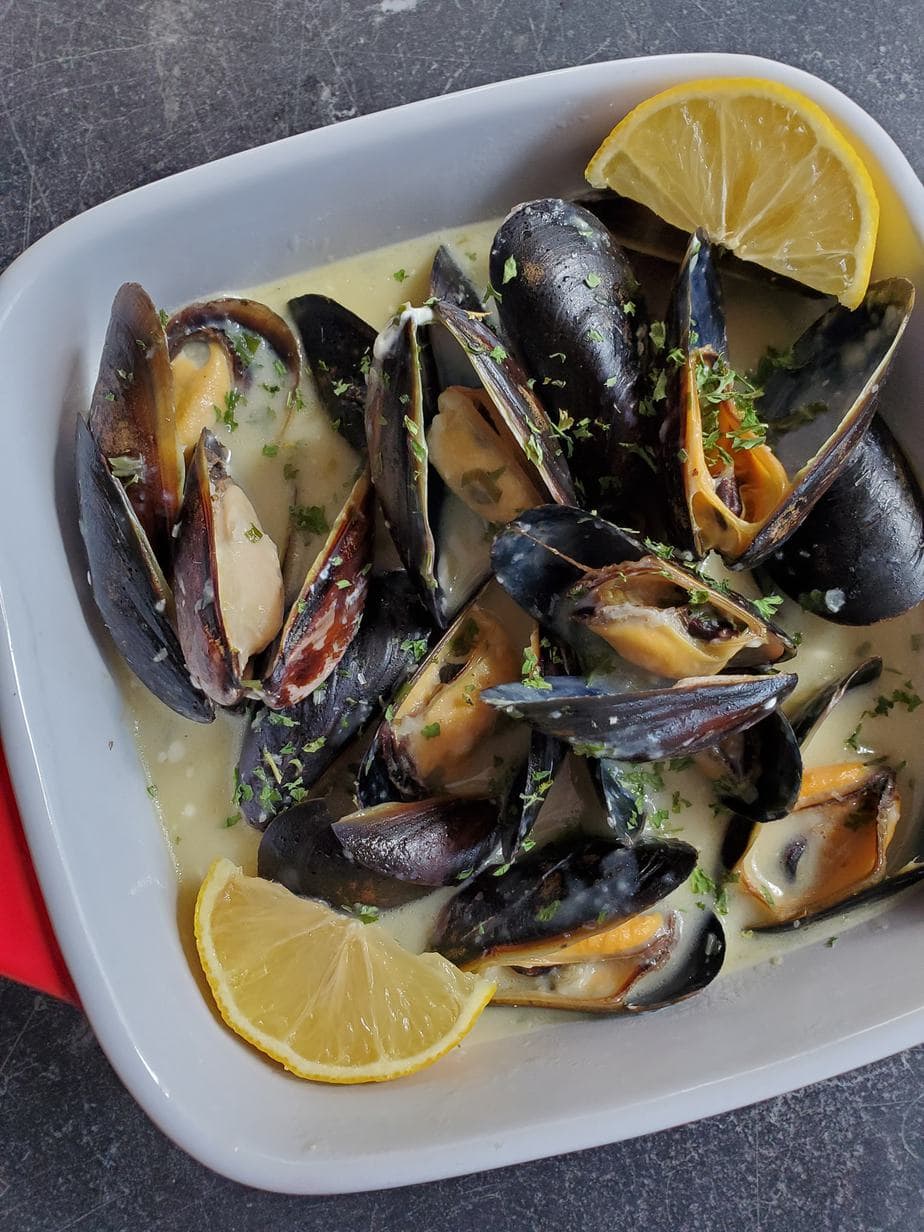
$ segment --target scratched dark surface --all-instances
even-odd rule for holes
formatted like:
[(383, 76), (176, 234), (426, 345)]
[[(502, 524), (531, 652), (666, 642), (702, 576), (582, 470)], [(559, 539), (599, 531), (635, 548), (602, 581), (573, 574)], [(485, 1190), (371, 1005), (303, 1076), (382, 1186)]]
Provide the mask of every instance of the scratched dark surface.
[[(736, 50), (777, 57), (815, 72), (851, 94), (895, 136), (919, 173), (924, 165), (924, 132), (920, 127), (924, 41), (919, 0), (817, 0), (811, 5), (778, 0), (632, 0), (569, 0), (187, 0), (0, 0), (0, 267), (54, 225), (105, 198), (177, 170), (265, 141), (386, 106), (509, 76), (599, 59), (689, 50)], [(455, 1230), (573, 1228), (628, 1232), (914, 1232), (924, 1228), (924, 1048), (743, 1111), (640, 1140), (508, 1170), (382, 1194), (310, 1199), (261, 1194), (214, 1176), (162, 1137), (121, 1087), (79, 1012), (0, 980), (0, 1232), (154, 1232), (363, 1229)]]

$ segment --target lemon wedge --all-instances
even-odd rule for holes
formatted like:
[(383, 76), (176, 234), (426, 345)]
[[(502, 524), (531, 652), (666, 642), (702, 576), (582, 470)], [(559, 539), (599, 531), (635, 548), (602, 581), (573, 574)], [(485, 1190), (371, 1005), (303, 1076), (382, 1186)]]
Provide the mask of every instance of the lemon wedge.
[(594, 187), (608, 187), (649, 207), (664, 220), (688, 232), (703, 226), (712, 241), (724, 245), (741, 257), (834, 296), (851, 309), (860, 303), (868, 285), (878, 226), (879, 206), (872, 180), (858, 153), (815, 102), (781, 83), (753, 78), (712, 78), (682, 83), (637, 105), (607, 136), (586, 168), (585, 176)]
[(415, 955), (405, 950), (378, 924), (365, 924), (313, 900), (301, 899), (276, 883), (246, 875), (224, 857), (213, 862), (201, 886), (196, 903), (195, 934), (200, 960), (223, 1019), (241, 1037), (300, 1077), (331, 1083), (382, 1082), (410, 1074), (436, 1061), (465, 1037), (494, 993), (493, 982), (462, 972), (438, 954)]

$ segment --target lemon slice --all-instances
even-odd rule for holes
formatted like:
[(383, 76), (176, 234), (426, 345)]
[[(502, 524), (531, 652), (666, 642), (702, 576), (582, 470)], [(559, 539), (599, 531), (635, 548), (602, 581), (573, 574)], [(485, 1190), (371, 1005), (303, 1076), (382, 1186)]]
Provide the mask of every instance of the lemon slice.
[(867, 289), (878, 227), (879, 206), (871, 178), (860, 157), (817, 104), (795, 90), (776, 82), (749, 78), (714, 78), (682, 83), (641, 103), (610, 132), (587, 166), (585, 176), (594, 187), (608, 187), (649, 207), (664, 220), (690, 233), (701, 225), (712, 240), (736, 252), (738, 256), (837, 297), (846, 307), (857, 307)]
[(195, 911), (195, 933), (200, 960), (223, 1019), (236, 1033), (300, 1077), (332, 1083), (382, 1082), (413, 1073), (437, 1060), (462, 1040), (492, 997), (496, 985), (473, 974), (463, 973), (438, 954), (415, 955), (403, 949), (377, 924), (365, 924), (315, 901), (301, 899), (276, 883), (244, 875), (239, 867), (224, 858), (214, 861), (200, 888)]

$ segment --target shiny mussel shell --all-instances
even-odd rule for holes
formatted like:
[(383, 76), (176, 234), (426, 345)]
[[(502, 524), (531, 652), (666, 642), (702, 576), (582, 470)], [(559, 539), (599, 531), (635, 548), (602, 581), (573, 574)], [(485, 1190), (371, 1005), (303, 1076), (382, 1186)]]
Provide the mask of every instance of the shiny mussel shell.
[(639, 496), (652, 490), (653, 476), (648, 427), (639, 412), (644, 325), (638, 286), (626, 255), (594, 215), (572, 203), (552, 198), (523, 203), (508, 215), (495, 237), (490, 258), (491, 283), (501, 295), (499, 311), (502, 326), (536, 385), (536, 389), (550, 413), (563, 426), (573, 423), (571, 469), (583, 488), (584, 503), (636, 515)]
[(371, 363), (376, 331), (358, 316), (331, 298), (317, 294), (307, 294), (288, 300), (288, 308), (300, 335), (304, 351), (322, 402), (336, 428), (359, 453), (365, 453), (366, 445), (364, 414), (366, 379)]
[(94, 600), (119, 652), (142, 683), (172, 710), (196, 722), (210, 722), (215, 715), (211, 702), (192, 683), (179, 642), (166, 614), (173, 600), (122, 484), (114, 477), (85, 420), (78, 416), (75, 443), (79, 523), (89, 562), (89, 579)]

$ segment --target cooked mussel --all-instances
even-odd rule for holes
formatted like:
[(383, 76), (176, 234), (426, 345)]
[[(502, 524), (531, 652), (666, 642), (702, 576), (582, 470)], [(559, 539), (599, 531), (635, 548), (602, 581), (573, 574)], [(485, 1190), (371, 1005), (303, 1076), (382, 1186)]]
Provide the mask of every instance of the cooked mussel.
[(637, 283), (628, 259), (599, 220), (579, 206), (556, 198), (522, 203), (505, 219), (493, 242), (490, 263), (491, 282), (500, 294), (499, 313), (502, 324), (549, 411), (571, 438), (571, 469), (583, 488), (583, 503), (637, 516), (639, 501), (655, 484), (649, 427), (640, 410), (645, 324)]
[(520, 678), (521, 653), (499, 619), (478, 600), (468, 606), (427, 657), (376, 734), (363, 765), (357, 787), (358, 798), (365, 807), (397, 797), (420, 798), (438, 793), (463, 794), (471, 771), (471, 756), (494, 731), (498, 710), (482, 701), (483, 690), (497, 683)]
[[(453, 532), (453, 497), (457, 508), (474, 513), (482, 538), (486, 522), (506, 519), (538, 501), (570, 499), (573, 494), (567, 468), (548, 419), (529, 389), (525, 376), (487, 326), (454, 305), (437, 301), (431, 308), (403, 310), (376, 339), (366, 401), (366, 426), (373, 480), (393, 541), (410, 575), (418, 579), (424, 599), (443, 628), (488, 572), (485, 558), (457, 593), (449, 593), (448, 571), (441, 565), (450, 552), (447, 541)], [(481, 389), (457, 385), (437, 395), (437, 379), (428, 338), (422, 331), (439, 324), (463, 346)]]
[(356, 863), (381, 875), (429, 887), (453, 885), (479, 872), (497, 849), (499, 834), (498, 810), (495, 804), (486, 799), (439, 797), (415, 801), (391, 801), (347, 815), (334, 824), (333, 831), (348, 857)]
[(515, 718), (522, 718), (545, 733), (567, 741), (579, 755), (633, 762), (648, 762), (693, 753), (713, 745), (730, 732), (744, 730), (769, 714), (795, 686), (796, 677), (788, 674), (758, 676), (722, 676), (684, 679), (670, 687), (612, 691), (589, 684), (581, 677), (554, 677), (549, 680), (550, 689), (540, 694), (519, 683), (504, 684), (482, 691), (482, 701)]
[(553, 625), (564, 637), (573, 638), (575, 622), (609, 644), (627, 663), (659, 677), (673, 679), (767, 665), (791, 657), (795, 647), (786, 632), (763, 616), (751, 602), (666, 558), (660, 546), (582, 511), (562, 506), (532, 509), (505, 527), (495, 538), (491, 561), (500, 584), (536, 618)]
[(323, 899), (335, 907), (352, 908), (359, 905), (385, 909), (401, 905), (429, 892), (429, 888), (378, 874), (349, 860), (332, 829), (333, 819), (324, 801), (309, 800), (280, 813), (269, 823), (260, 840), (257, 868), (259, 876), (278, 882), (296, 894)]
[(428, 647), (433, 628), (418, 600), (416, 590), (402, 570), (371, 576), (362, 622), (335, 670), (300, 703), (274, 711), (260, 704), (247, 727), (237, 768), (237, 801), (247, 820), (262, 829), (271, 817), (303, 799), (343, 749), (360, 734), (413, 673)]
[(871, 421), (878, 392), (905, 327), (915, 298), (911, 284), (902, 278), (873, 283), (856, 311), (833, 306), (797, 339), (786, 362), (775, 366), (761, 392), (739, 382), (727, 362), (722, 308), (712, 246), (702, 231), (693, 236), (678, 276), (668, 316), (668, 339), (677, 362), (667, 361), (666, 412), (659, 430), (675, 543), (699, 556), (714, 548), (735, 568), (753, 568), (792, 534), (844, 468)]
[(376, 331), (358, 316), (331, 298), (318, 294), (307, 294), (288, 300), (288, 307), (300, 335), (304, 352), (322, 402), (336, 428), (358, 452), (364, 453), (366, 448), (364, 413), (367, 374), (371, 364)]
[(772, 924), (789, 924), (835, 907), (846, 910), (859, 894), (884, 881), (889, 846), (899, 820), (901, 804), (894, 771), (885, 766), (851, 762), (806, 771), (797, 805), (788, 817), (770, 825), (755, 827), (751, 841), (735, 867), (741, 889), (753, 898), (755, 906), (754, 928)]
[(641, 842), (630, 848), (587, 838), (576, 844), (566, 839), (535, 852), (499, 876), (490, 869), (470, 881), (442, 911), (432, 945), (466, 969), (476, 970), (496, 981), (495, 1003), (610, 1012), (657, 1008), (695, 992), (715, 977), (724, 955), (724, 938), (713, 916), (708, 922), (709, 945), (694, 929), (682, 955), (678, 954), (681, 932), (687, 929), (662, 901), (689, 876), (695, 863), (695, 849), (679, 841)]
[(924, 497), (912, 469), (884, 420), (877, 415), (838, 477), (790, 538), (767, 557), (762, 566), (773, 584), (828, 621), (852, 625), (865, 625), (895, 617), (924, 601)]
[(227, 471), (229, 452), (207, 428), (203, 430), (189, 470), (175, 550), (176, 610), (178, 635), (193, 683), (220, 705), (235, 705), (244, 696), (248, 665), (254, 657), (274, 640), (282, 623), (284, 594), (280, 563), (274, 542), (264, 533), (252, 504)]
[(116, 477), (125, 480), (125, 492), (154, 555), (168, 574), (171, 557), (171, 534), (178, 514), (182, 481), (180, 447), (177, 434), (173, 381), (165, 333), (156, 308), (140, 284), (126, 283), (116, 292), (89, 412), (89, 430)]
[[(259, 374), (261, 382), (266, 376), (264, 360), (273, 359), (272, 382), (263, 385), (281, 391), (290, 409), (300, 377), (300, 359), (297, 342), (285, 321), (265, 304), (255, 300), (233, 297), (192, 303), (168, 319), (165, 326), (175, 389), (177, 434), (187, 456), (193, 452), (203, 428), (213, 427), (223, 407), (231, 416), (238, 401), (242, 401)], [(200, 344), (206, 348), (201, 363), (188, 344)]]
[(84, 418), (77, 417), (75, 446), (79, 524), (89, 563), (89, 578), (94, 601), (117, 648), (134, 673), (161, 701), (181, 715), (198, 722), (207, 722), (214, 718), (212, 703), (193, 684), (168, 614), (174, 600), (121, 482), (113, 475)]

